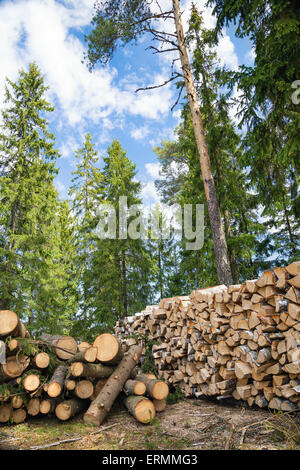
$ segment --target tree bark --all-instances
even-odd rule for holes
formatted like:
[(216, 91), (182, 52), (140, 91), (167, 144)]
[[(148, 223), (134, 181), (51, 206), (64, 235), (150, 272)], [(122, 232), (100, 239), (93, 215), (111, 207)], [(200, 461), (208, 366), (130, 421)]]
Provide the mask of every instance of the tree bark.
[(105, 366), (101, 364), (90, 364), (78, 362), (76, 362), (71, 365), (70, 371), (71, 369), (71, 375), (74, 377), (100, 378), (106, 378), (108, 377), (114, 372), (115, 368), (113, 367)]
[(232, 278), (226, 240), (219, 207), (211, 166), (205, 134), (203, 127), (198, 100), (184, 38), (181, 15), (178, 0), (172, 0), (178, 44), (182, 69), (193, 123), (194, 131), (199, 157), (209, 216), (213, 239), (216, 262), (218, 277), (220, 284), (232, 284)]
[(129, 378), (132, 371), (135, 367), (142, 353), (142, 349), (138, 346), (132, 346), (127, 354), (122, 360), (112, 375), (107, 381), (103, 388), (95, 400), (91, 404), (84, 416), (84, 421), (98, 426), (103, 422), (107, 414), (110, 410), (116, 398), (119, 394), (128, 378)]
[(63, 365), (59, 365), (55, 370), (51, 379), (48, 384), (47, 391), (48, 395), (53, 398), (59, 396), (62, 392), (67, 372), (67, 367)]

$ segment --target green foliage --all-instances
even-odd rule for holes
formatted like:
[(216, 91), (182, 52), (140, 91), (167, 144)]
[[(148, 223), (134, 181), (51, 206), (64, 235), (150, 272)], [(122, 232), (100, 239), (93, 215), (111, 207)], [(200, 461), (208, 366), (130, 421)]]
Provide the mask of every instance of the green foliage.
[(179, 387), (176, 387), (174, 390), (169, 393), (166, 400), (168, 406), (169, 405), (174, 404), (179, 402), (180, 401), (184, 398), (184, 394), (183, 393)]
[(69, 281), (64, 260), (66, 245), (62, 237), (62, 215), (66, 210), (66, 205), (59, 202), (57, 192), (54, 186), (54, 178), (57, 173), (55, 162), (58, 154), (54, 147), (54, 136), (47, 129), (48, 124), (45, 116), (54, 109), (44, 98), (46, 90), (41, 72), (35, 64), (30, 64), (28, 72), (21, 70), (18, 81), (14, 83), (7, 79), (6, 90), (6, 106), (2, 114), (2, 124), (0, 132), (0, 195), (1, 199), (0, 216), (0, 295), (2, 308), (13, 310), (26, 321), (29, 330), (33, 332), (51, 331), (63, 333), (68, 329), (70, 310), (75, 307), (71, 297), (65, 302), (65, 294), (68, 289)]
[(217, 16), (217, 31), (221, 31), (223, 26), (233, 21), (237, 24), (236, 35), (240, 37), (250, 36), (255, 54), (255, 62), (253, 66), (241, 66), (237, 72), (227, 74), (223, 84), (230, 88), (237, 87), (240, 96), (239, 110), (240, 126), (246, 126), (247, 132), (243, 140), (244, 152), (244, 165), (249, 173), (249, 178), (257, 193), (258, 199), (263, 209), (266, 229), (272, 231), (272, 240), (271, 251), (278, 253), (278, 264), (286, 264), (299, 258), (300, 249), (298, 236), (299, 228), (299, 124), (300, 120), (299, 105), (293, 103), (292, 96), (293, 91), (292, 84), (299, 78), (300, 54), (299, 32), (300, 26), (300, 9), (298, 3), (290, 0), (247, 1), (225, 0), (217, 0), (209, 3), (214, 3), (214, 11)]
[(150, 11), (150, 7), (147, 1), (141, 0), (110, 0), (106, 1), (96, 1), (95, 6), (96, 11), (92, 21), (92, 31), (84, 38), (88, 43), (88, 50), (86, 58), (91, 69), (99, 61), (105, 64), (110, 60), (118, 45), (125, 45), (131, 41), (135, 41), (150, 28), (150, 21), (153, 16)]

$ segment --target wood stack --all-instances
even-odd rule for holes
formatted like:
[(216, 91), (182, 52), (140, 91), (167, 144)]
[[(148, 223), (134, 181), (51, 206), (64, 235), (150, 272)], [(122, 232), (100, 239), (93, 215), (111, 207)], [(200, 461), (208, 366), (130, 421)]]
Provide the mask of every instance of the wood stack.
[(177, 297), (163, 300), (156, 306), (147, 307), (145, 311), (117, 323), (115, 331), (128, 347), (133, 343), (138, 335), (147, 335), (150, 339), (159, 342), (152, 349), (158, 375), (170, 384), (178, 385), (186, 396), (213, 396), (219, 399), (230, 397), (246, 401), (250, 406), (254, 405), (279, 410), (292, 410), (300, 408), (300, 260), (285, 267), (280, 267), (264, 272), (259, 279), (246, 281), (243, 285), (218, 286), (193, 291), (189, 297)]
[(121, 394), (129, 411), (139, 422), (148, 423), (155, 415), (155, 399), (159, 409), (163, 409), (168, 387), (166, 383), (144, 376), (134, 379), (137, 373), (135, 368), (142, 354), (141, 348), (135, 345), (124, 352), (118, 339), (110, 333), (99, 335), (91, 345), (87, 343), (78, 343), (72, 336), (59, 336), (45, 335), (39, 340), (32, 339), (23, 324), (13, 311), (0, 311), (1, 362), (0, 367), (0, 423), (21, 423), (29, 416), (46, 415), (52, 413), (60, 420), (65, 421), (85, 410), (84, 421), (98, 425), (102, 423), (117, 397)]

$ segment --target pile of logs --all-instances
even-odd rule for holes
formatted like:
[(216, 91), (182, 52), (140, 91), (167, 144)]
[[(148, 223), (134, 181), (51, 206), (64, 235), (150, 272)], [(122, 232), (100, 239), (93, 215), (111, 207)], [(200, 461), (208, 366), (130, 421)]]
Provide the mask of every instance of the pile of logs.
[(265, 272), (258, 279), (247, 281), (241, 285), (219, 286), (196, 290), (186, 297), (163, 298), (158, 305), (148, 307), (142, 312), (118, 322), (115, 328), (115, 333), (129, 348), (140, 335), (147, 336), (153, 341), (157, 342), (152, 349), (157, 375), (171, 385), (179, 386), (186, 397), (212, 396), (219, 399), (228, 397), (245, 401), (251, 406), (266, 407), (277, 410), (292, 411), (300, 407), (300, 260), (285, 267), (278, 267)]
[(100, 334), (91, 345), (85, 342), (77, 343), (73, 337), (45, 335), (39, 340), (32, 339), (25, 326), (13, 311), (1, 310), (0, 317), (0, 423), (23, 423), (27, 416), (47, 415), (52, 413), (60, 420), (64, 421), (84, 411), (84, 422), (100, 425), (103, 421), (117, 398), (122, 400), (129, 411), (139, 422), (148, 423), (155, 417), (156, 412), (164, 409), (169, 391), (167, 384), (152, 375), (138, 375), (136, 367), (143, 351), (140, 346), (134, 345), (125, 352), (115, 335), (108, 333)]

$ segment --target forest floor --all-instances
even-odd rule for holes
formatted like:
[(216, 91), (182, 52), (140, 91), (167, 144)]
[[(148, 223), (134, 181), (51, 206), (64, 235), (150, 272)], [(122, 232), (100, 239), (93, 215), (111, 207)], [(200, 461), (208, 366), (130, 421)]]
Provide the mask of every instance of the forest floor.
[(257, 450), (300, 449), (300, 415), (296, 413), (292, 415), (288, 413), (275, 413), (267, 410), (255, 409), (243, 406), (239, 402), (231, 403), (217, 403), (211, 400), (199, 399), (183, 399), (177, 403), (167, 406), (166, 410), (158, 414), (151, 424), (147, 425), (140, 424), (124, 410), (117, 407), (111, 411), (104, 424), (99, 429), (83, 423), (82, 414), (68, 422), (60, 422), (53, 417), (33, 418), (24, 423), (12, 426), (0, 425), (0, 450), (24, 450), (56, 443), (59, 441), (75, 439), (73, 442), (67, 442), (46, 448), (57, 450), (194, 450)]

